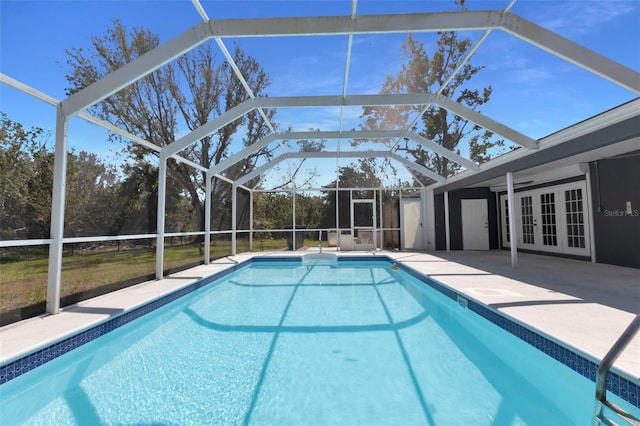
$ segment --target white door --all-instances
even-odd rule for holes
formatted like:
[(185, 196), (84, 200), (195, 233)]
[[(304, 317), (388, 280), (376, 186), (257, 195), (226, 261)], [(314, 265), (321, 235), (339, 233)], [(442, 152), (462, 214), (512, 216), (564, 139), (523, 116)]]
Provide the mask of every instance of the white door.
[(489, 250), (488, 212), (487, 199), (461, 199), (462, 219), (463, 245), (463, 250)]
[(422, 199), (418, 198), (404, 198), (400, 200), (401, 216), (401, 224), (400, 222), (402, 239), (401, 244), (402, 248), (406, 250), (422, 250), (425, 248), (422, 222)]

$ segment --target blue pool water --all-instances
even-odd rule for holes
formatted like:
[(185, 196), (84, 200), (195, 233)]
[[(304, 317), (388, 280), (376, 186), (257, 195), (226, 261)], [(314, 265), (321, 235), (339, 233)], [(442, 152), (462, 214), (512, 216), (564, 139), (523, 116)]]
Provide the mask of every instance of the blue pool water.
[(589, 425), (593, 407), (594, 383), (401, 270), (393, 270), (386, 261), (359, 262), (342, 261), (336, 266), (290, 262), (253, 263), (0, 386), (0, 425), (128, 424), (179, 425), (189, 424), (314, 425)]

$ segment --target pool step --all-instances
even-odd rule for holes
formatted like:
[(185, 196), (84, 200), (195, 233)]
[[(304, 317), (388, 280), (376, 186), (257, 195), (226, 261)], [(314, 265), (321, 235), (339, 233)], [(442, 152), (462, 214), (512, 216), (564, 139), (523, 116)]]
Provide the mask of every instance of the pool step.
[(302, 260), (303, 265), (324, 265), (337, 266), (337, 255), (334, 253), (309, 253), (303, 255)]

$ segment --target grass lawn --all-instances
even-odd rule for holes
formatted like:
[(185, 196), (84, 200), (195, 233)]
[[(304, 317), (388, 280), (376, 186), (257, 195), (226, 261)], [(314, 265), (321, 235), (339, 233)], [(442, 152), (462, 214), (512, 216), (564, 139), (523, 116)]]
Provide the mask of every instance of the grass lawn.
[[(64, 255), (62, 263), (62, 283), (61, 294), (63, 306), (120, 288), (153, 279), (155, 268), (155, 246), (117, 250), (80, 252)], [(44, 253), (25, 259), (9, 255), (0, 260), (0, 316), (8, 316), (0, 320), (0, 324), (11, 322), (9, 317), (16, 318), (32, 316), (44, 313), (47, 281), (48, 253)], [(196, 244), (165, 246), (164, 271), (177, 270), (203, 263), (204, 256), (202, 245)], [(286, 239), (254, 241), (254, 251), (286, 250), (287, 246)], [(211, 259), (217, 259), (231, 254), (231, 242), (222, 240), (211, 245)], [(238, 239), (237, 252), (249, 252), (248, 241)], [(307, 239), (305, 246), (317, 246), (317, 242)], [(15, 311), (27, 308), (29, 312), (20, 314)]]

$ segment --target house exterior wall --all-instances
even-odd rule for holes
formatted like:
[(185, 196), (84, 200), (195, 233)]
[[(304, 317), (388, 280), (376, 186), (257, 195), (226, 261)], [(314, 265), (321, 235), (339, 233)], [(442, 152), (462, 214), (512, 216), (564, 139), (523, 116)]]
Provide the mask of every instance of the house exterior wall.
[[(462, 199), (486, 199), (488, 208), (489, 244), (491, 249), (498, 249), (498, 226), (496, 202), (496, 194), (486, 187), (480, 187), (476, 188), (465, 188), (449, 192), (450, 247), (451, 250), (463, 250), (462, 221)], [(444, 193), (434, 195), (435, 213), (436, 250), (446, 250), (446, 239), (444, 205)]]
[[(599, 160), (589, 164), (590, 187), (587, 187), (592, 203), (589, 220), (593, 220), (593, 236), (596, 262), (636, 268), (640, 268), (640, 151), (623, 156)], [(499, 239), (500, 234), (498, 230), (503, 216), (497, 210), (496, 197), (500, 197), (504, 193), (493, 193), (487, 188), (466, 188), (449, 192), (450, 250), (462, 250), (462, 220), (461, 199), (488, 199), (490, 249), (504, 248)], [(435, 234), (436, 250), (446, 250), (444, 193), (434, 195), (435, 217)], [(575, 182), (584, 182), (585, 176), (581, 175), (515, 190), (517, 194), (538, 189), (560, 187)], [(584, 256), (574, 256), (563, 253), (557, 253), (538, 251), (543, 254), (589, 259)], [(532, 251), (527, 249), (518, 248), (523, 251)], [(629, 201), (630, 208), (626, 207)]]
[[(640, 151), (623, 156), (600, 160), (590, 163), (591, 191), (593, 202), (593, 209), (592, 214), (594, 225), (596, 261), (600, 263), (605, 263), (636, 268), (640, 268)], [(627, 202), (631, 203), (630, 210), (627, 209)]]

